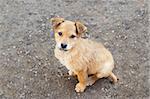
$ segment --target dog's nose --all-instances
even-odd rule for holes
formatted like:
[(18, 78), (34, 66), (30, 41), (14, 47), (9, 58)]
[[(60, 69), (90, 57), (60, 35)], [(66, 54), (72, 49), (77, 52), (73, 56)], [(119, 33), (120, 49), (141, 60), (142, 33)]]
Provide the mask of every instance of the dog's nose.
[(63, 49), (67, 47), (67, 44), (65, 44), (61, 43), (61, 48), (63, 48)]

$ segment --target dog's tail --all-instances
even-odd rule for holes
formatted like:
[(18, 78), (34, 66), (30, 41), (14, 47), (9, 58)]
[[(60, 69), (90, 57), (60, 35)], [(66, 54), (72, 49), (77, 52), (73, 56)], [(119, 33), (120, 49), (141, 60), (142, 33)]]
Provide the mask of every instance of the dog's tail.
[(113, 72), (111, 72), (109, 77), (113, 80), (113, 83), (115, 83), (119, 80), (116, 76), (116, 74), (115, 76)]

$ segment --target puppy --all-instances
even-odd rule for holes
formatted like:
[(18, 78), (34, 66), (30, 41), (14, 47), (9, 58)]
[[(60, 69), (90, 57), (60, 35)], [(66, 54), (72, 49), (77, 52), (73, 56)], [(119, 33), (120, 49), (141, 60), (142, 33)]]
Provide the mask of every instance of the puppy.
[(84, 33), (87, 31), (87, 27), (82, 24), (83, 23), (78, 22), (74, 22), (60, 18), (52, 18), (51, 20), (55, 38), (56, 42), (56, 46), (54, 52), (55, 52), (55, 56), (62, 64), (66, 66), (66, 67), (69, 71), (69, 75), (76, 75), (78, 79), (79, 83), (77, 83), (75, 88), (76, 92), (83, 92), (87, 86), (94, 84), (97, 79), (105, 77), (110, 77), (113, 81), (114, 83), (117, 82), (117, 78), (112, 71), (114, 67), (114, 61), (112, 55), (101, 43), (97, 43), (88, 39), (84, 39), (81, 37), (83, 33)]

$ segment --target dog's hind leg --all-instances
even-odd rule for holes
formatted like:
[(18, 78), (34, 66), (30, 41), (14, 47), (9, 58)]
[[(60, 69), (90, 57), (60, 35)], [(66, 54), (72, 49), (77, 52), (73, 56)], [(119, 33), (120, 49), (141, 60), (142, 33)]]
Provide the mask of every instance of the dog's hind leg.
[(101, 72), (97, 73), (89, 77), (88, 76), (87, 86), (90, 86), (94, 84), (97, 80), (101, 78), (106, 77), (107, 76), (103, 73), (99, 73)]
[(96, 81), (96, 80), (100, 79), (96, 76), (96, 74), (93, 75), (88, 77), (87, 84), (87, 86), (89, 86), (93, 85)]

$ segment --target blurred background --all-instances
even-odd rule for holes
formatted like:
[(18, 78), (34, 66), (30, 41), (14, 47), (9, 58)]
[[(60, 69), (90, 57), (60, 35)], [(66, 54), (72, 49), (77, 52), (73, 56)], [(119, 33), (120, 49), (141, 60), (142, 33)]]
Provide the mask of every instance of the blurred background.
[[(149, 21), (148, 18), (148, 0), (0, 0), (0, 99), (148, 99), (150, 94), (149, 89), (150, 84), (148, 83), (149, 77), (149, 59), (150, 55), (149, 48), (150, 44), (149, 43), (150, 34), (148, 32)], [(114, 57), (116, 66), (114, 72), (120, 79), (118, 83), (114, 85), (110, 83), (110, 79), (101, 79), (97, 81), (94, 85), (87, 88), (85, 92), (79, 94), (75, 92), (74, 88), (77, 81), (74, 77), (67, 77), (67, 69), (63, 66), (60, 63), (54, 56), (54, 52), (53, 52), (55, 45), (54, 37), (50, 36), (51, 26), (49, 19), (57, 16), (62, 17), (68, 20), (73, 20), (71, 21), (79, 20), (85, 24), (88, 28), (90, 39), (94, 40), (98, 42), (102, 42), (112, 53)]]

